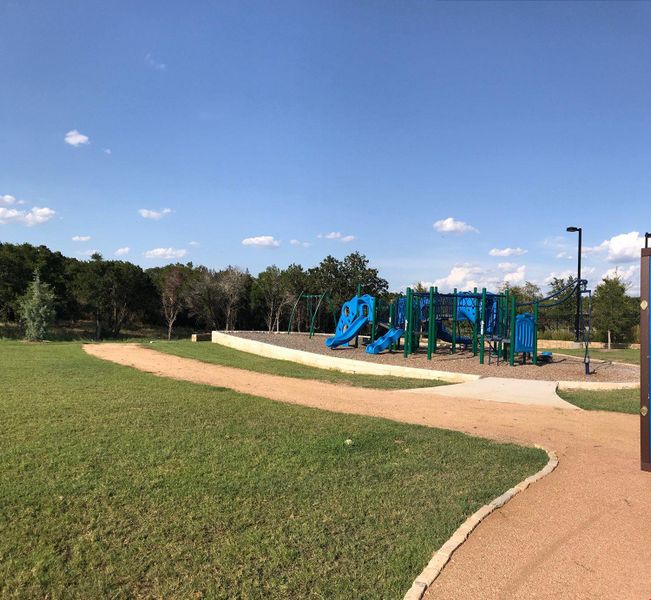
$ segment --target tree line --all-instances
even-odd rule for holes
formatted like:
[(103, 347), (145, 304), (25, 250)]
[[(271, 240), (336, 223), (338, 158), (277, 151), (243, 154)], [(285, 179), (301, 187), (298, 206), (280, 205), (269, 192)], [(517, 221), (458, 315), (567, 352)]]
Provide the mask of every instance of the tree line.
[[(317, 266), (307, 269), (296, 263), (282, 269), (273, 264), (254, 277), (248, 270), (233, 266), (218, 270), (190, 263), (180, 263), (146, 269), (127, 261), (106, 259), (95, 253), (88, 261), (67, 257), (44, 246), (0, 243), (0, 320), (6, 323), (21, 324), (27, 336), (37, 338), (43, 333), (43, 322), (55, 320), (63, 324), (87, 320), (92, 323), (95, 339), (117, 338), (127, 326), (164, 326), (170, 339), (176, 325), (200, 330), (227, 329), (279, 331), (286, 328), (293, 311), (293, 327), (301, 331), (307, 328), (310, 315), (306, 304), (297, 302), (302, 293), (317, 294), (328, 291), (336, 315), (344, 302), (352, 297), (360, 285), (364, 292), (389, 300), (396, 295), (388, 293), (388, 283), (360, 252), (353, 252), (341, 260), (327, 255)], [(633, 342), (639, 333), (638, 299), (627, 295), (627, 284), (618, 276), (603, 279), (594, 289), (591, 321), (592, 339), (617, 342)], [(563, 303), (540, 311), (539, 324), (542, 338), (571, 339), (574, 325), (575, 295)], [(538, 285), (530, 282), (508, 288), (518, 303), (538, 300), (573, 284), (575, 279), (553, 278), (545, 295)], [(332, 320), (325, 305), (318, 322), (324, 330), (332, 330)]]
[[(341, 260), (329, 255), (316, 266), (306, 269), (297, 263), (284, 269), (271, 265), (255, 277), (248, 270), (233, 266), (218, 270), (190, 263), (180, 263), (146, 269), (124, 260), (107, 260), (95, 253), (88, 261), (67, 257), (42, 245), (0, 243), (0, 319), (6, 323), (21, 324), (26, 329), (26, 315), (34, 316), (42, 305), (45, 316), (64, 324), (85, 321), (92, 321), (95, 339), (117, 338), (126, 326), (165, 326), (170, 339), (175, 326), (180, 325), (198, 330), (223, 329), (256, 329), (277, 330), (287, 326), (291, 310), (302, 293), (329, 293), (337, 310), (361, 285), (366, 293), (381, 295), (387, 294), (388, 284), (362, 253), (353, 252)], [(309, 315), (302, 305), (294, 314), (296, 328), (304, 327)]]

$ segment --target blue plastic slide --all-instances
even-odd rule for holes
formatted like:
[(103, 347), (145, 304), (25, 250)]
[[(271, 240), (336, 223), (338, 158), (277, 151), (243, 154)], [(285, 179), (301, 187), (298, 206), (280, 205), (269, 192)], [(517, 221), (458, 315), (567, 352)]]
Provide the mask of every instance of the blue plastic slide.
[(366, 352), (370, 354), (378, 354), (388, 348), (394, 343), (398, 341), (400, 337), (404, 334), (404, 330), (400, 328), (392, 328), (386, 333), (374, 342), (366, 346)]
[(327, 347), (334, 348), (347, 343), (358, 335), (359, 331), (367, 324), (369, 320), (368, 316), (360, 316), (352, 321), (350, 325), (345, 330), (338, 333), (334, 336), (326, 339), (325, 343)]
[[(442, 340), (447, 342), (452, 343), (452, 336), (451, 332), (447, 329), (445, 327), (441, 321), (437, 321), (437, 337)], [(466, 346), (472, 344), (472, 339), (464, 336), (457, 336), (456, 343)]]

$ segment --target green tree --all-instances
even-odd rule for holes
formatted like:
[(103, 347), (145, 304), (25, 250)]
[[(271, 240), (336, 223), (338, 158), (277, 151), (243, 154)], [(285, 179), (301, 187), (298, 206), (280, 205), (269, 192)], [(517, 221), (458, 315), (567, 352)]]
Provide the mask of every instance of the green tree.
[(21, 320), (23, 324), (25, 332), (25, 339), (32, 341), (42, 341), (45, 337), (48, 325), (53, 321), (55, 314), (54, 308), (55, 296), (51, 288), (48, 284), (41, 282), (39, 272), (35, 271), (34, 278), (28, 287), (27, 292), (19, 299), (19, 308)]
[(626, 295), (627, 284), (616, 274), (614, 277), (606, 277), (595, 289), (593, 300), (593, 311), (592, 322), (602, 341), (607, 341), (609, 350), (612, 342), (629, 342), (633, 336), (633, 330), (638, 321), (639, 316), (634, 299)]
[(151, 269), (147, 271), (157, 288), (160, 300), (160, 307), (167, 326), (167, 340), (171, 339), (174, 325), (182, 311), (186, 308), (189, 289), (193, 276), (193, 270), (191, 262), (186, 265), (178, 263), (165, 266), (161, 268)]
[(283, 272), (276, 266), (272, 265), (260, 273), (253, 283), (252, 292), (252, 307), (263, 312), (265, 324), (270, 333), (274, 328), (279, 329), (281, 313), (288, 303), (288, 297), (285, 293), (283, 276)]

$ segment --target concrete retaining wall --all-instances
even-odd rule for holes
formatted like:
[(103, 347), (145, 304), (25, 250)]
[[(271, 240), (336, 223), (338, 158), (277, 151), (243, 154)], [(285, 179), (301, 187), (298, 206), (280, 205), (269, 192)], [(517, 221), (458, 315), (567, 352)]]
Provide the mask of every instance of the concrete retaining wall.
[(219, 331), (212, 331), (212, 342), (238, 350), (269, 358), (291, 361), (308, 366), (348, 373), (420, 379), (425, 380), (440, 380), (452, 383), (462, 383), (479, 379), (480, 375), (457, 373), (369, 362), (328, 356), (284, 347), (239, 337)]

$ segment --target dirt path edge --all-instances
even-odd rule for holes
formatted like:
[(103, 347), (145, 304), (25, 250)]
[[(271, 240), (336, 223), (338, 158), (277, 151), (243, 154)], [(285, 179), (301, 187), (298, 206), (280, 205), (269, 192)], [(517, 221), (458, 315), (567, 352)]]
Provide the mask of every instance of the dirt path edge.
[(465, 542), (476, 527), (490, 514), (503, 506), (518, 494), (526, 489), (531, 485), (550, 474), (555, 470), (559, 463), (556, 453), (540, 445), (534, 447), (544, 450), (547, 454), (549, 459), (547, 463), (541, 470), (525, 479), (473, 513), (433, 555), (431, 559), (423, 570), (416, 578), (402, 600), (421, 600), (427, 590), (444, 569), (454, 552)]

